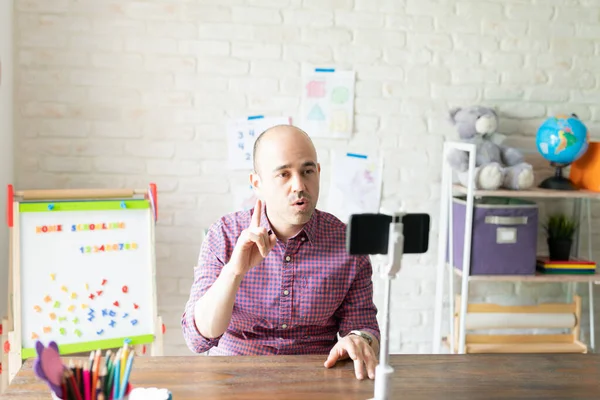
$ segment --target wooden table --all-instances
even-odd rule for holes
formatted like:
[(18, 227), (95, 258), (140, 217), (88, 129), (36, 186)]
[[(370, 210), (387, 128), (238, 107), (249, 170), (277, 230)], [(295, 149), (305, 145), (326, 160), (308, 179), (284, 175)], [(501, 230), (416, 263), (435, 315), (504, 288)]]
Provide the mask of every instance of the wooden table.
[[(600, 354), (522, 354), (518, 355), (498, 354), (471, 354), (467, 355), (393, 355), (390, 362), (395, 370), (391, 385), (392, 391), (390, 399), (516, 399), (600, 399)], [(352, 364), (344, 361), (331, 369), (324, 369), (324, 356), (211, 357), (192, 356), (188, 357), (136, 357), (131, 381), (137, 386), (170, 388), (174, 400), (193, 399), (329, 399), (370, 399), (373, 395), (374, 382), (370, 380), (359, 381), (355, 378)], [(38, 381), (31, 369), (33, 363), (28, 359), (1, 399), (9, 400), (50, 399), (45, 383)]]

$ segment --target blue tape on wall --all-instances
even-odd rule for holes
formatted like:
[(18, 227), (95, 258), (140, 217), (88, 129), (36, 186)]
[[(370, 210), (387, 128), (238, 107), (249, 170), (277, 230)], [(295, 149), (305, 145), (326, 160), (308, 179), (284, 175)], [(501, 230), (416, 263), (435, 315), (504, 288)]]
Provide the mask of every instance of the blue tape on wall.
[(353, 157), (358, 158), (367, 159), (367, 156), (365, 155), (353, 153), (347, 153), (348, 158), (349, 157)]

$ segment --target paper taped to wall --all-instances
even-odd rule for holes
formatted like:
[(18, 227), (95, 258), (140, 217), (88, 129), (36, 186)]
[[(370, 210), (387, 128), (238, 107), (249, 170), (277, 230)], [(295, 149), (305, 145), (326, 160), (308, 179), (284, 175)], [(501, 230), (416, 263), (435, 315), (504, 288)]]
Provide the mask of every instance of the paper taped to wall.
[(351, 214), (362, 213), (374, 213), (379, 212), (381, 196), (383, 169), (383, 161), (374, 154), (361, 154), (336, 150), (332, 154), (332, 169), (330, 189), (328, 200), (328, 211), (334, 214), (344, 222), (348, 223)]
[(257, 137), (264, 131), (271, 127), (278, 125), (287, 125), (291, 124), (291, 117), (266, 117), (260, 116), (252, 116), (241, 119), (232, 120), (227, 123), (228, 155), (229, 165), (230, 169), (239, 169), (252, 170), (253, 166), (252, 160), (253, 156), (253, 147)]
[(312, 68), (305, 66), (303, 70), (302, 93), (301, 127), (310, 135), (316, 137), (349, 138), (353, 131), (355, 76), (355, 71), (340, 71), (333, 69)]

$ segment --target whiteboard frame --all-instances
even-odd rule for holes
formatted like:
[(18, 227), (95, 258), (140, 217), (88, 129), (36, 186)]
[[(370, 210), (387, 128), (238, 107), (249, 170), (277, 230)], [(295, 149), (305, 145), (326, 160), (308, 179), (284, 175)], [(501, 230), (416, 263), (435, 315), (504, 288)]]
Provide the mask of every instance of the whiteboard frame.
[[(8, 185), (8, 192), (7, 217), (9, 217), (9, 270), (8, 295), (9, 299), (8, 310), (8, 326), (3, 327), (8, 330), (7, 336), (9, 345), (8, 358), (8, 366), (4, 366), (4, 373), (8, 373), (8, 384), (15, 377), (24, 360), (22, 344), (22, 320), (20, 241), (20, 218), (19, 205), (28, 201), (52, 201), (56, 200), (73, 201), (89, 200), (94, 201), (111, 201), (128, 200), (144, 198), (150, 202), (148, 224), (150, 239), (150, 261), (149, 265), (152, 285), (152, 300), (153, 336), (153, 340), (140, 343), (131, 343), (137, 352), (145, 354), (145, 344), (151, 344), (151, 356), (158, 356), (163, 355), (163, 343), (164, 327), (162, 323), (162, 319), (158, 314), (156, 271), (155, 226), (158, 214), (157, 209), (157, 192), (155, 184), (150, 184), (149, 189), (145, 190), (137, 189), (90, 189), (38, 190), (14, 192), (12, 185)], [(99, 347), (105, 349), (110, 347)]]

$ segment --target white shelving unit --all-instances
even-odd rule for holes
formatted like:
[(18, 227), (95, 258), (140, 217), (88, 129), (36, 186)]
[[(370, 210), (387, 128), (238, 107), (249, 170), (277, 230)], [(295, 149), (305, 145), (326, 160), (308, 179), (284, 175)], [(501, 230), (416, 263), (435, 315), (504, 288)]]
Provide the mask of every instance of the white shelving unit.
[[(459, 276), (461, 280), (458, 332), (458, 354), (465, 354), (466, 326), (465, 322), (468, 308), (469, 288), (471, 282), (518, 282), (569, 283), (569, 297), (573, 296), (574, 283), (587, 283), (589, 294), (589, 313), (590, 349), (593, 353), (595, 348), (594, 331), (594, 308), (593, 285), (600, 282), (600, 274), (574, 275), (558, 275), (538, 274), (530, 276), (514, 275), (470, 275), (471, 259), (471, 245), (473, 221), (474, 199), (481, 197), (503, 197), (541, 199), (570, 199), (574, 201), (574, 216), (582, 223), (582, 208), (585, 207), (587, 220), (588, 259), (592, 259), (591, 232), (591, 200), (600, 199), (600, 193), (588, 191), (564, 191), (536, 188), (521, 191), (503, 190), (474, 190), (473, 179), (476, 155), (476, 148), (474, 144), (446, 142), (443, 149), (441, 195), (440, 224), (438, 250), (436, 291), (434, 321), (433, 353), (439, 354), (442, 343), (442, 312), (444, 304), (444, 283), (448, 280), (449, 333), (447, 342), (451, 349), (451, 353), (455, 353), (455, 297), (454, 276)], [(446, 259), (449, 244), (449, 259), (453, 261), (452, 240), (452, 202), (455, 195), (466, 195), (466, 211), (462, 271), (452, 266)], [(469, 185), (466, 187), (453, 184), (453, 171), (447, 161), (449, 153), (453, 148), (469, 152)], [(575, 236), (574, 248), (576, 256), (580, 256), (580, 229)]]

